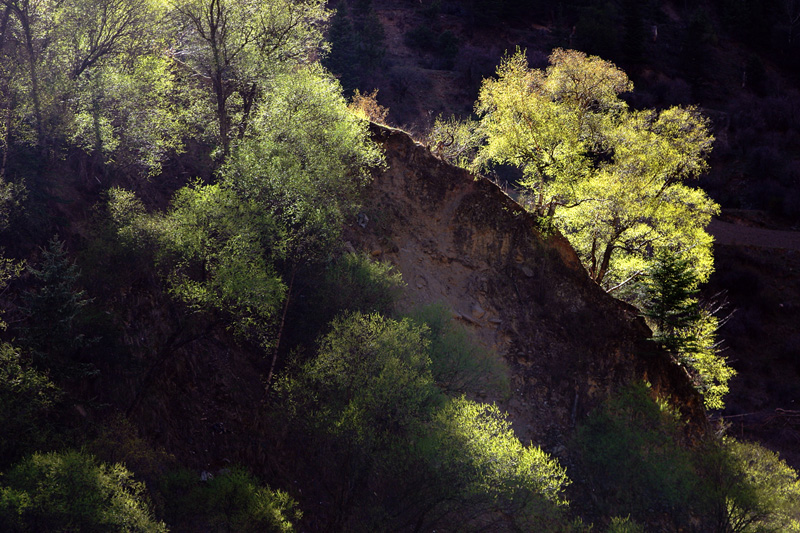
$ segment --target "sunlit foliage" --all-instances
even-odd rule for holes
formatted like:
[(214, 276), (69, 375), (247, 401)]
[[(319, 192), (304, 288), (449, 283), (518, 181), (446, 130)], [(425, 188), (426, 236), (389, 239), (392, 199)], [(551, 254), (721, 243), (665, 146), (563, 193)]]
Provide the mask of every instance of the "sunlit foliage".
[(719, 207), (702, 191), (683, 184), (686, 180), (699, 177), (707, 168), (706, 161), (713, 139), (708, 130), (708, 121), (692, 108), (672, 108), (661, 111), (631, 111), (618, 95), (633, 89), (625, 73), (609, 62), (579, 52), (558, 49), (550, 57), (551, 65), (544, 71), (530, 69), (523, 51), (505, 58), (497, 70), (497, 79), (484, 80), (476, 107), (488, 143), (479, 150), (476, 164), (505, 163), (520, 167), (525, 177), (520, 184), (534, 196), (529, 207), (540, 216), (550, 218), (575, 247), (592, 279), (612, 291), (640, 277), (651, 263), (653, 250), (667, 249), (680, 253), (686, 253), (701, 280), (706, 280), (712, 269), (711, 238), (704, 229)]
[(13, 467), (0, 481), (0, 523), (5, 531), (45, 531), (61, 532), (76, 531), (148, 532), (164, 532), (168, 529), (163, 523), (154, 519), (144, 485), (134, 480), (131, 473), (121, 464), (109, 465), (98, 462), (92, 457), (75, 450), (58, 453), (34, 454)]

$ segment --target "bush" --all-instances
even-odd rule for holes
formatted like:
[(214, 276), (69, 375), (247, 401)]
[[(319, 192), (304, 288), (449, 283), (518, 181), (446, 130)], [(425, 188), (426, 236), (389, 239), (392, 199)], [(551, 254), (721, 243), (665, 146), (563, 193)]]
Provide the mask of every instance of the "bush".
[(173, 471), (164, 478), (163, 488), (168, 514), (176, 524), (193, 529), (215, 532), (235, 531), (240, 532), (288, 533), (294, 530), (291, 520), (299, 520), (302, 513), (296, 509), (297, 503), (285, 492), (278, 490), (274, 491), (261, 485), (255, 477), (241, 467), (234, 467), (202, 481), (196, 473), (186, 470)]
[(797, 472), (790, 467), (775, 453), (756, 443), (742, 442), (727, 437), (724, 443), (726, 477), (721, 485), (725, 504), (726, 531), (737, 533), (787, 533), (800, 531), (800, 480)]
[(665, 519), (677, 524), (687, 522), (698, 498), (698, 479), (694, 472), (691, 453), (680, 444), (682, 437), (680, 419), (667, 406), (652, 399), (649, 384), (639, 383), (627, 387), (608, 399), (604, 405), (588, 417), (577, 429), (573, 445), (577, 452), (579, 468), (587, 490), (592, 490), (594, 503), (592, 511), (602, 517), (628, 516), (641, 523), (650, 523), (654, 520)]
[(59, 391), (47, 377), (30, 366), (23, 358), (19, 350), (3, 342), (0, 346), (0, 429), (0, 468), (5, 468), (25, 454), (33, 447), (45, 443), (49, 434), (43, 419), (59, 396)]
[(377, 100), (378, 89), (374, 89), (371, 93), (362, 93), (356, 88), (354, 94), (348, 108), (361, 118), (380, 124), (386, 124), (386, 120), (389, 112), (389, 109), (379, 104)]
[(13, 532), (165, 532), (167, 527), (152, 516), (144, 485), (135, 481), (129, 471), (120, 464), (109, 465), (99, 463), (92, 457), (76, 450), (57, 453), (35, 454), (22, 461), (4, 476), (0, 490), (0, 529)]
[(477, 392), (483, 388), (487, 388), (504, 396), (508, 393), (510, 386), (508, 380), (507, 369), (498, 355), (480, 346), (464, 327), (452, 320), (449, 310), (442, 304), (434, 304), (419, 309), (411, 315), (415, 321), (428, 327), (429, 332), (427, 336), (430, 342), (431, 371), (437, 384), (449, 393)]
[(471, 120), (460, 120), (453, 116), (446, 120), (438, 115), (427, 137), (427, 144), (434, 154), (451, 164), (466, 169), (471, 169), (476, 156), (478, 147), (483, 143), (484, 138), (478, 128), (478, 122)]
[(336, 312), (347, 311), (358, 311), (364, 313), (375, 312), (389, 315), (404, 285), (401, 274), (395, 270), (390, 264), (373, 261), (365, 254), (353, 253), (346, 253), (327, 269), (325, 275), (325, 290), (322, 298), (328, 308)]
[[(458, 522), (460, 531), (476, 531), (514, 522), (523, 529), (550, 530), (562, 531), (563, 489), (568, 482), (563, 467), (537, 447), (523, 445), (514, 434), (506, 414), (493, 405), (475, 403), (462, 398), (447, 401), (435, 383), (429, 354), (452, 347), (469, 352), (467, 340), (453, 329), (441, 307), (423, 311), (426, 321), (389, 319), (376, 314), (353, 313), (335, 319), (328, 334), (322, 338), (317, 357), (303, 366), (296, 378), (285, 378), (276, 389), (284, 395), (283, 417), (288, 412), (305, 427), (291, 437), (303, 450), (296, 451), (300, 463), (317, 478), (326, 479), (313, 501), (326, 501), (337, 530), (354, 531), (395, 530), (431, 530)], [(323, 458), (311, 464), (304, 464), (314, 458)], [(451, 335), (458, 340), (442, 341)]]
[(313, 271), (304, 281), (309, 288), (309, 297), (294, 299), (291, 315), (287, 321), (288, 339), (287, 345), (299, 345), (310, 347), (325, 330), (337, 315), (349, 312), (392, 314), (395, 303), (404, 285), (401, 275), (388, 264), (373, 260), (365, 253), (348, 252), (340, 256), (332, 262), (322, 271)]

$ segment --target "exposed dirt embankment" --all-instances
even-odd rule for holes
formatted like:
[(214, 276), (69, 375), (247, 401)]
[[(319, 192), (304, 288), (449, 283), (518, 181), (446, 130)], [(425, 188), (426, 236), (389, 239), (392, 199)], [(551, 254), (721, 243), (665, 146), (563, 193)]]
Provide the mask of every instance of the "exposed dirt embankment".
[(701, 397), (694, 391), (685, 372), (646, 340), (651, 333), (634, 309), (610, 297), (588, 278), (572, 248), (561, 235), (543, 236), (537, 229), (535, 219), (492, 183), (442, 162), (402, 131), (373, 125), (374, 138), (385, 147), (388, 169), (376, 176), (364, 205), (364, 227), (353, 225), (348, 234), (354, 245), (396, 265), (408, 285), (403, 302), (407, 307), (440, 300), (484, 342), (505, 358), (512, 370), (512, 396), (506, 406), (515, 419), (515, 426), (523, 441), (534, 440), (557, 452), (573, 425), (613, 389), (632, 380), (647, 379), (659, 393), (668, 396), (700, 428), (706, 427)]

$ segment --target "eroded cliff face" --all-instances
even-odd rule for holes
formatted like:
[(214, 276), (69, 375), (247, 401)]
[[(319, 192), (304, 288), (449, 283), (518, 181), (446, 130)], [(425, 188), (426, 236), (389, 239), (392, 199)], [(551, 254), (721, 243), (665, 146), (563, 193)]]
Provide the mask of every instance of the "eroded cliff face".
[(514, 418), (515, 428), (523, 442), (530, 440), (558, 452), (572, 427), (616, 387), (634, 380), (648, 380), (658, 394), (669, 398), (699, 431), (706, 428), (701, 396), (694, 390), (685, 371), (673, 363), (668, 355), (645, 340), (652, 334), (634, 308), (612, 298), (589, 279), (573, 249), (561, 234), (545, 236), (536, 227), (535, 219), (493, 183), (442, 162), (400, 130), (373, 125), (373, 138), (385, 148), (388, 167), (376, 175), (365, 199), (361, 223), (349, 227), (347, 237), (353, 245), (397, 266), (407, 285), (401, 304), (406, 307), (441, 301), (485, 344), (506, 360), (511, 370), (512, 397), (502, 403)]

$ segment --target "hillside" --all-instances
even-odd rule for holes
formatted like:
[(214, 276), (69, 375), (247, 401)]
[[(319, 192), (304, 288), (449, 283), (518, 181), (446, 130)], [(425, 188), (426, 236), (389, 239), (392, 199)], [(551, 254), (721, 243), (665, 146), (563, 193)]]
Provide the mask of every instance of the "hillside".
[(577, 422), (621, 385), (638, 380), (650, 381), (658, 395), (672, 397), (674, 402), (701, 432), (706, 430), (701, 399), (682, 370), (647, 341), (651, 334), (636, 310), (611, 297), (590, 281), (569, 243), (561, 235), (543, 236), (536, 226), (535, 219), (492, 182), (443, 163), (402, 131), (373, 126), (374, 136), (386, 149), (388, 171), (376, 176), (362, 207), (369, 220), (363, 229), (356, 224), (347, 231), (355, 246), (397, 267), (407, 285), (402, 304), (408, 309), (427, 303), (444, 302), (458, 319), (510, 365), (512, 394), (507, 406), (521, 439), (543, 443), (553, 451), (560, 450)]
[[(389, 108), (389, 122), (402, 125), (423, 141), (436, 116), (470, 116), (482, 78), (491, 77), (502, 55), (519, 47), (526, 49), (532, 67), (545, 68), (549, 52), (556, 47), (574, 48), (598, 55), (624, 67), (634, 83), (634, 92), (626, 96), (630, 106), (663, 108), (673, 105), (697, 105), (711, 120), (715, 141), (708, 172), (697, 183), (722, 205), (723, 216), (709, 228), (716, 237), (716, 273), (703, 295), (710, 300), (722, 292), (730, 295), (725, 313), (733, 317), (720, 333), (726, 355), (737, 370), (726, 412), (742, 431), (777, 449), (798, 468), (800, 463), (795, 451), (798, 436), (795, 418), (800, 352), (796, 346), (797, 302), (800, 298), (793, 252), (797, 238), (800, 145), (797, 47), (796, 4), (789, 2), (651, 2), (643, 4), (621, 1), (599, 2), (501, 2), (491, 5), (479, 2), (351, 2), (343, 0), (330, 3), (340, 11), (337, 18), (352, 20), (353, 40), (339, 45), (374, 51), (369, 62), (360, 62), (358, 70), (337, 69), (337, 35), (332, 32), (333, 50), (329, 62), (345, 86), (367, 92), (378, 87), (378, 101)], [(753, 225), (786, 233), (768, 237), (747, 235)], [(372, 20), (370, 34), (358, 30), (363, 20)]]
[[(795, 147), (797, 127), (776, 116), (745, 132), (726, 101), (760, 112), (790, 80), (794, 24), (774, 23), (779, 39), (766, 45), (771, 85), (737, 84), (741, 64), (778, 11), (760, 12), (748, 1), (724, 15), (725, 0), (703, 2), (696, 10), (669, 2), (495, 0), (450, 1), (290, 0), (4, 1), (0, 2), (0, 506), (0, 531), (197, 532), (454, 532), (502, 531), (639, 533), (643, 531), (751, 533), (800, 529), (800, 484), (797, 472), (777, 453), (795, 441), (797, 257), (793, 245), (792, 155), (781, 165), (751, 135), (782, 128), (781, 150)], [(719, 199), (743, 193), (741, 207), (765, 207), (767, 214), (728, 210), (710, 227), (720, 235), (715, 246), (704, 229), (719, 206), (691, 182), (707, 169), (712, 123), (693, 107), (663, 109), (698, 98), (711, 118), (722, 154), (708, 190)], [(505, 49), (529, 47), (504, 61), (497, 82), (481, 94), (481, 123), (449, 123), (470, 138), (461, 159), (447, 151), (458, 142), (426, 135), (438, 113), (469, 115), (482, 77), (491, 75)], [(706, 293), (726, 290), (737, 311), (729, 320), (710, 311), (697, 286), (711, 276), (712, 245), (719, 259)], [(769, 167), (782, 202), (764, 205), (756, 183), (738, 188), (745, 174)], [(601, 52), (627, 68), (642, 89), (631, 94), (628, 74), (611, 63), (559, 45)], [(742, 374), (728, 392), (729, 360)], [(718, 325), (730, 350), (719, 352)], [(740, 24), (751, 16), (753, 35)]]

